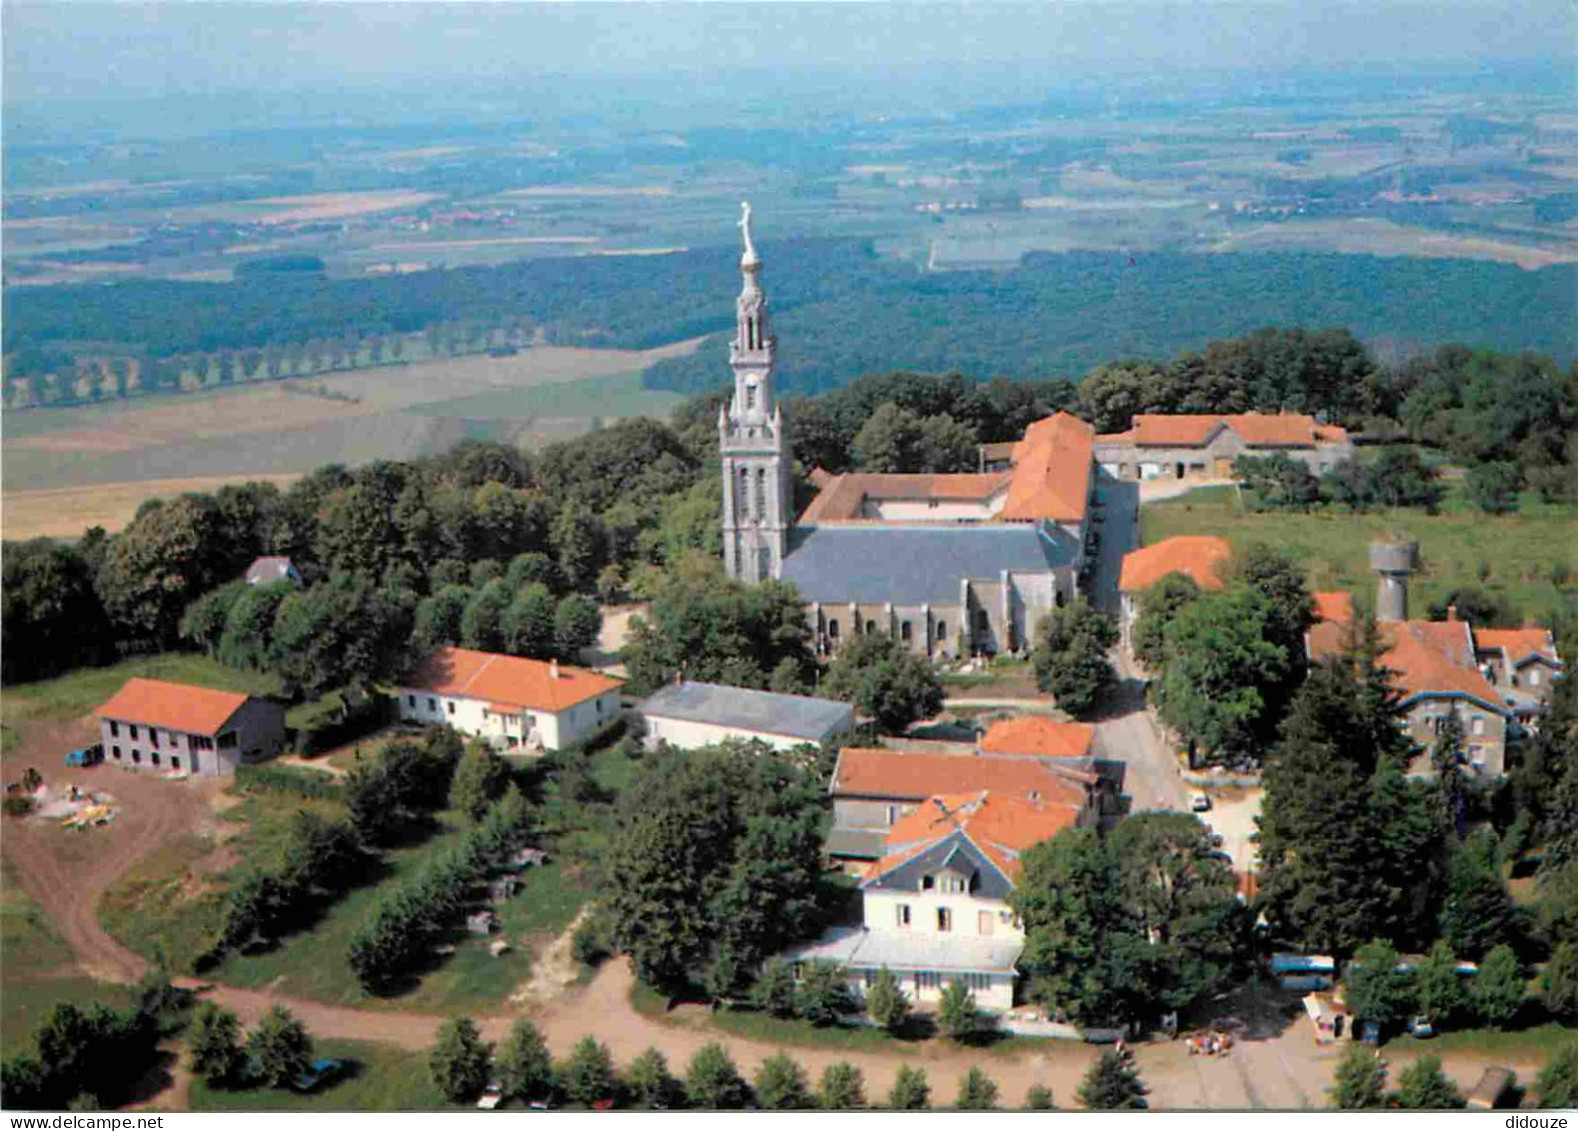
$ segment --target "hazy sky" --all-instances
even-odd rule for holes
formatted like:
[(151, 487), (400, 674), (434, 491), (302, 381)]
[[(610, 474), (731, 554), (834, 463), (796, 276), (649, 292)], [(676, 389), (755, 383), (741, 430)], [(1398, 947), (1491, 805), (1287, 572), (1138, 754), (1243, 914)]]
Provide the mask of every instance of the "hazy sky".
[(697, 72), (768, 67), (1041, 67), (1074, 75), (1151, 70), (1364, 66), (1578, 60), (1578, 8), (1572, 0), (1444, 0), (1403, 2), (1104, 0), (978, 4), (926, 3), (564, 3), (554, 4), (373, 2), (341, 3), (214, 2), (118, 3), (58, 0), (3, 4), (5, 98), (14, 101), (95, 101), (189, 93), (478, 85), (503, 78), (561, 72)]

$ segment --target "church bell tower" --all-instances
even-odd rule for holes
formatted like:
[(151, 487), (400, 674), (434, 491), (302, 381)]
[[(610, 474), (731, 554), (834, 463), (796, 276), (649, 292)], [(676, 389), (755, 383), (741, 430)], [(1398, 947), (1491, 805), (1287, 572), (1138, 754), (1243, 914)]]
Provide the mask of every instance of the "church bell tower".
[(740, 222), (744, 245), (741, 261), (743, 284), (737, 303), (737, 332), (730, 346), (730, 362), (734, 377), (734, 392), (730, 403), (720, 409), (719, 430), (723, 485), (722, 523), (725, 565), (728, 576), (753, 583), (780, 576), (790, 528), (790, 457), (781, 410), (776, 404), (773, 386), (775, 347), (768, 320), (766, 297), (760, 286), (761, 263), (752, 242), (750, 205), (745, 203)]

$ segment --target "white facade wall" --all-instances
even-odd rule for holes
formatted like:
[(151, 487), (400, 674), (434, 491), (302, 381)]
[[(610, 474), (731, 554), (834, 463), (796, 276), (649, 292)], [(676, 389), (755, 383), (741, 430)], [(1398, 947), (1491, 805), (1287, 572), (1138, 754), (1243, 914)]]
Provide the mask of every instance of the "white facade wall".
[(400, 719), (426, 725), (448, 725), (465, 735), (493, 739), (507, 745), (555, 750), (574, 744), (617, 716), (619, 709), (617, 692), (611, 691), (588, 699), (556, 713), (529, 709), (513, 715), (491, 711), (488, 700), (442, 695), (419, 688), (400, 688), (398, 702)]
[(698, 721), (667, 718), (660, 716), (646, 715), (646, 742), (650, 749), (663, 740), (682, 749), (693, 749), (719, 743), (727, 739), (759, 740), (780, 751), (786, 751), (808, 742), (815, 744), (817, 740)]
[[(966, 893), (946, 893), (936, 890), (907, 892), (883, 890), (867, 890), (863, 902), (864, 927), (875, 934), (928, 934), (942, 940), (988, 938), (1023, 942), (1024, 934), (1005, 901), (983, 899)], [(992, 971), (989, 986), (971, 986), (980, 1008), (1004, 1011), (1013, 1007), (1014, 970)], [(949, 979), (946, 973), (932, 979), (909, 972), (894, 971), (910, 998), (920, 1003), (936, 1003)], [(940, 911), (948, 914), (950, 930), (940, 928)], [(901, 926), (901, 908), (908, 908), (909, 926)]]

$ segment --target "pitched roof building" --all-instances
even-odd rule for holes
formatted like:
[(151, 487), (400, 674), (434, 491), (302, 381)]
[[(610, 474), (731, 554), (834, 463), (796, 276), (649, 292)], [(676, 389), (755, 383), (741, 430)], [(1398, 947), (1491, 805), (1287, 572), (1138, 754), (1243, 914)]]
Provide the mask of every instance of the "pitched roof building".
[(1095, 458), (1106, 472), (1119, 479), (1144, 480), (1163, 478), (1224, 478), (1232, 475), (1232, 463), (1239, 455), (1264, 456), (1279, 454), (1304, 462), (1316, 475), (1353, 456), (1352, 442), (1343, 428), (1319, 422), (1309, 415), (1293, 413), (1245, 413), (1241, 414), (1136, 414), (1126, 431), (1096, 435), (1094, 442)]
[(994, 721), (981, 736), (978, 745), (982, 753), (1065, 759), (1081, 761), (1092, 758), (1095, 727), (1090, 724), (1075, 722), (1060, 722), (1043, 715), (1023, 715)]
[(688, 749), (716, 743), (731, 738), (761, 741), (783, 751), (802, 744), (820, 745), (854, 729), (854, 714), (851, 704), (826, 699), (687, 681), (665, 686), (646, 699), (638, 708), (646, 723), (646, 743), (651, 748), (662, 742)]
[(916, 1002), (935, 1002), (949, 983), (958, 979), (970, 987), (980, 1008), (999, 1012), (1013, 1007), (1017, 960), (1023, 948), (1023, 931), (1008, 903), (1025, 850), (1079, 823), (1074, 807), (988, 789), (932, 796), (895, 822), (884, 837), (880, 858), (868, 867), (861, 882), (863, 916), (861, 925), (835, 928), (815, 943), (789, 951), (790, 961), (829, 960), (844, 966), (852, 991), (862, 995), (883, 968), (897, 975), (905, 994)]
[(1077, 766), (1060, 765), (1057, 759), (1018, 755), (980, 754), (968, 750), (932, 751), (850, 747), (840, 752), (829, 788), (834, 804), (834, 824), (828, 839), (828, 854), (850, 867), (859, 867), (881, 855), (883, 839), (894, 825), (929, 797), (989, 791), (997, 796), (1018, 797), (1067, 812), (1075, 824), (1093, 824), (1100, 816), (1099, 778)]
[(1120, 596), (1120, 638), (1125, 647), (1131, 645), (1134, 623), (1142, 609), (1144, 594), (1165, 576), (1176, 573), (1189, 577), (1204, 591), (1220, 590), (1224, 584), (1224, 575), (1232, 556), (1231, 546), (1226, 540), (1215, 536), (1176, 536), (1130, 552), (1123, 557), (1118, 587)]
[(538, 660), (446, 646), (425, 659), (399, 686), (399, 712), (403, 719), (435, 725), (450, 725), (464, 734), (487, 738), (502, 746), (557, 749), (574, 743), (617, 716), (620, 681), (590, 670)]
[(744, 242), (735, 334), (729, 350), (735, 389), (718, 420), (723, 482), (723, 557), (728, 576), (752, 582), (775, 578), (791, 582), (803, 594), (819, 651), (833, 651), (857, 634), (888, 633), (918, 655), (949, 656), (1022, 650), (1028, 646), (1039, 618), (1077, 596), (1090, 538), (1085, 526), (1093, 484), (1093, 428), (1064, 412), (1032, 424), (1006, 454), (1006, 468), (978, 474), (811, 474), (820, 492), (796, 521), (791, 513), (789, 434), (774, 392), (775, 346), (747, 209), (741, 223)]
[(237, 765), (270, 757), (283, 751), (286, 737), (283, 710), (276, 704), (249, 695), (153, 679), (133, 678), (95, 711), (106, 758), (113, 763), (209, 775), (232, 774)]

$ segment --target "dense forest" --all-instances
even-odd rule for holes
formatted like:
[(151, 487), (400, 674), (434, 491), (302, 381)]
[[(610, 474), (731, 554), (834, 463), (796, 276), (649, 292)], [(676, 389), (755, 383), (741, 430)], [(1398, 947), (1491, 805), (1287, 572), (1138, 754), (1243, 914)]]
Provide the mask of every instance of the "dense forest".
[[(1029, 254), (1015, 270), (927, 273), (910, 264), (879, 258), (867, 242), (826, 239), (788, 241), (763, 247), (780, 346), (781, 389), (809, 393), (839, 387), (862, 373), (906, 369), (1028, 379), (1071, 378), (1111, 358), (1164, 356), (1268, 325), (1343, 325), (1384, 351), (1408, 354), (1451, 340), (1496, 349), (1537, 349), (1563, 361), (1578, 355), (1578, 328), (1571, 318), (1578, 268), (1563, 265), (1532, 272), (1492, 263), (1322, 254)], [(695, 355), (660, 362), (645, 374), (647, 387), (688, 392), (710, 391), (726, 369), (725, 340), (737, 284), (736, 249), (721, 247), (656, 256), (547, 259), (374, 278), (331, 278), (311, 272), (251, 272), (227, 284), (148, 281), (6, 289), (3, 304), (8, 399), (25, 383), (27, 404), (58, 403), (131, 391), (126, 372), (135, 360), (137, 387), (176, 389), (183, 372), (224, 380), (292, 375), (399, 357), (401, 336), (426, 331), (434, 352), (471, 352), (532, 341), (641, 349), (703, 334), (713, 335)], [(84, 382), (84, 367), (111, 363), (113, 380)]]

